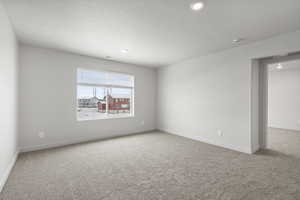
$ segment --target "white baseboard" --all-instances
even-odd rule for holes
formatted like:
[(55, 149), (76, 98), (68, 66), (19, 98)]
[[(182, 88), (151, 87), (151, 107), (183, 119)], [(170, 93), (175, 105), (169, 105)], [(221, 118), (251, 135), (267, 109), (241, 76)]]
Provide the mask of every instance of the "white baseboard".
[(251, 153), (252, 154), (254, 154), (260, 150), (262, 148), (259, 146), (254, 146), (253, 148), (252, 146)]
[(12, 158), (11, 161), (8, 165), (4, 173), (0, 178), (0, 194), (2, 190), (11, 172), (11, 171), (15, 164), (18, 157), (19, 152), (17, 151)]
[(132, 135), (146, 133), (151, 132), (156, 130), (157, 129), (152, 129), (150, 130), (146, 130), (146, 131), (130, 133), (122, 134), (110, 137), (93, 137), (89, 138), (83, 137), (67, 140), (51, 143), (38, 145), (21, 147), (20, 150), (20, 152), (28, 152), (40, 150), (49, 149), (53, 148), (66, 146), (76, 144), (101, 140), (105, 140), (115, 138)]
[(192, 136), (187, 136), (180, 134), (176, 133), (173, 131), (166, 130), (160, 129), (158, 129), (159, 131), (183, 137), (198, 141), (212, 145), (235, 151), (237, 151), (242, 153), (251, 154), (255, 153), (250, 150), (252, 149), (238, 147), (231, 145), (218, 143), (209, 141), (209, 140), (202, 138), (200, 138)]
[(284, 128), (271, 126), (267, 128), (276, 129), (277, 129), (285, 131), (293, 131), (296, 132), (294, 131), (299, 132), (300, 130), (298, 129), (294, 129)]

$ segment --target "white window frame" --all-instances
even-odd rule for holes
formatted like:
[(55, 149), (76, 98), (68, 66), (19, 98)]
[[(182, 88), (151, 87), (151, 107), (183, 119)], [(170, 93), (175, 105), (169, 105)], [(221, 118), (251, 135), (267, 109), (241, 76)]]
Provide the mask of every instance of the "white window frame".
[[(134, 109), (135, 93), (135, 76), (132, 74), (122, 72), (108, 71), (92, 69), (84, 68), (77, 68), (76, 73), (76, 100), (77, 104), (76, 111), (76, 115), (77, 121), (85, 121), (98, 120), (109, 119), (128, 118), (133, 118), (135, 115)], [(79, 119), (78, 116), (78, 106), (79, 108), (78, 101), (78, 86), (84, 86), (105, 88), (105, 92), (107, 97), (108, 91), (108, 90), (113, 88), (124, 89), (131, 89), (130, 109), (130, 114), (126, 116), (109, 116), (108, 109), (108, 98), (106, 98), (106, 116), (102, 118), (84, 119)], [(79, 82), (77, 75), (79, 70), (85, 70), (99, 72), (106, 73), (123, 74), (132, 77), (133, 85), (132, 87), (119, 85), (107, 84), (95, 84), (85, 83)]]

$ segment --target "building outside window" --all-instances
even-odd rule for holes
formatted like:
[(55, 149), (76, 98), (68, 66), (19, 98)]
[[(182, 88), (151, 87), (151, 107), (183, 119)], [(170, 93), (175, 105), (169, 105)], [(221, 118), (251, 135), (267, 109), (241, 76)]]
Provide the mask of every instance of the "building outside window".
[(130, 117), (134, 116), (134, 76), (127, 74), (103, 71), (96, 71), (84, 69), (77, 69), (77, 120), (91, 120), (111, 118), (115, 118)]

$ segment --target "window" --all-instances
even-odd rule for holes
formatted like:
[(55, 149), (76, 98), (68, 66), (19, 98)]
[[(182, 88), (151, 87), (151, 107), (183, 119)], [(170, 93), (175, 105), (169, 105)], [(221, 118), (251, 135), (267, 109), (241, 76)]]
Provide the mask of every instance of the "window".
[(95, 71), (83, 69), (77, 69), (77, 120), (92, 120), (110, 118), (114, 118), (127, 117), (134, 116), (134, 76), (126, 74), (117, 73), (111, 72), (107, 72)]

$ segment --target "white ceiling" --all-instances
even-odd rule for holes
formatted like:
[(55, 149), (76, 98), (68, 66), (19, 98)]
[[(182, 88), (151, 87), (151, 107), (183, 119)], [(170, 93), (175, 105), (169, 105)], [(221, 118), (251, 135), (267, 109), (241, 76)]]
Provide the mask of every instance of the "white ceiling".
[[(194, 0), (3, 0), (19, 38), (22, 42), (70, 51), (76, 53), (104, 58), (109, 55), (114, 60), (147, 66), (156, 67), (172, 64), (193, 56), (207, 54), (236, 46), (231, 40), (238, 37), (246, 39), (243, 44), (267, 38), (275, 35), (300, 29), (300, 0), (205, 0), (205, 9), (200, 12), (190, 11), (190, 4)], [(130, 49), (127, 54), (120, 53), (123, 48)]]

